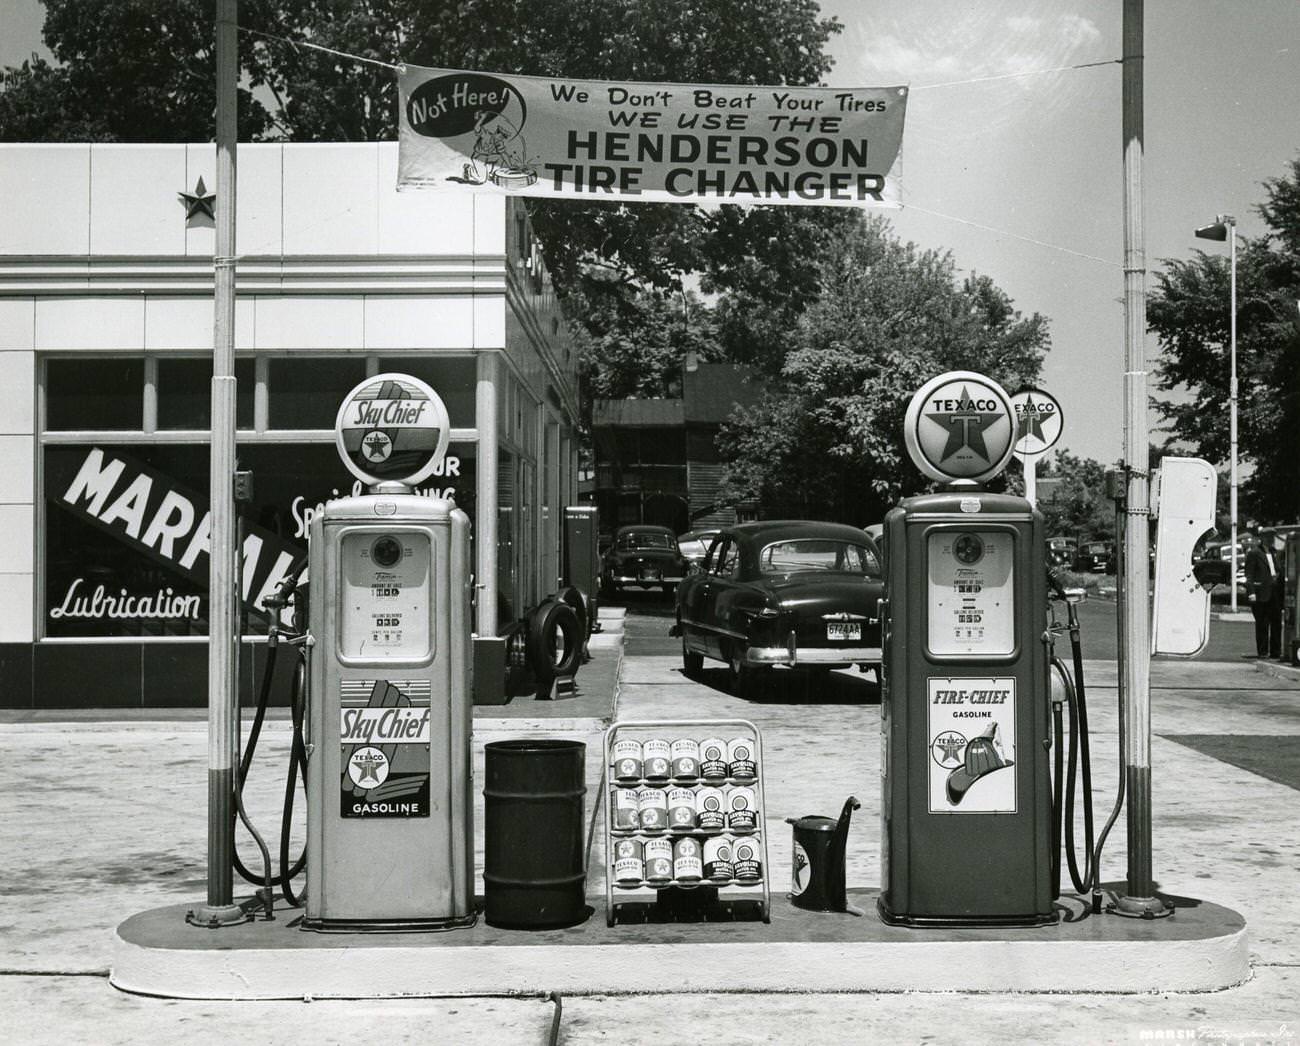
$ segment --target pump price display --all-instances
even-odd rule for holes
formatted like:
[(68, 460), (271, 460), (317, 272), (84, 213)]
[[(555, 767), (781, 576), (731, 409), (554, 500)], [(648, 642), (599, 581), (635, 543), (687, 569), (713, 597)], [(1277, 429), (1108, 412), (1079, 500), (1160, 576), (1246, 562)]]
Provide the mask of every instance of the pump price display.
[(339, 652), (344, 657), (368, 660), (419, 660), (431, 655), (431, 598), (430, 579), (432, 548), (427, 532), (401, 531), (374, 531), (369, 529), (346, 534), (339, 544), (343, 580), (339, 621)]
[(932, 532), (928, 538), (928, 642), (931, 655), (953, 657), (974, 655), (1005, 656), (1015, 652), (1013, 581), (1014, 536), (1008, 531), (975, 531), (943, 530)]

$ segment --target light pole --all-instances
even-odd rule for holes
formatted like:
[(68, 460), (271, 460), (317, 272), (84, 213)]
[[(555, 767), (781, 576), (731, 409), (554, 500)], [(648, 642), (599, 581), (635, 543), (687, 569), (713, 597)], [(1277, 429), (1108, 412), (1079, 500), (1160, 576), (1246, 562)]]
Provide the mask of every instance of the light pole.
[(1229, 397), (1230, 419), (1230, 535), (1231, 551), (1229, 584), (1230, 588), (1230, 610), (1235, 613), (1237, 609), (1237, 564), (1238, 560), (1237, 531), (1238, 514), (1237, 509), (1238, 482), (1237, 461), (1237, 410), (1238, 388), (1236, 360), (1237, 322), (1236, 287), (1236, 248), (1235, 217), (1231, 215), (1217, 215), (1214, 223), (1195, 229), (1194, 236), (1220, 242), (1227, 240), (1230, 246), (1230, 380)]

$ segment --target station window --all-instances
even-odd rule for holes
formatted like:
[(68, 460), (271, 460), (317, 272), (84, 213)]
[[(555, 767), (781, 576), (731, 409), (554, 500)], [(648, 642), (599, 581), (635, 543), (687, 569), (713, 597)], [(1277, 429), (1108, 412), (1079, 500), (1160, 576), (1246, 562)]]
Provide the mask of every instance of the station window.
[(340, 404), (349, 391), (366, 377), (366, 359), (362, 357), (333, 357), (305, 356), (273, 358), (269, 361), (268, 392), (269, 428), (281, 430), (328, 430), (333, 429)]
[(474, 357), (417, 356), (379, 358), (379, 373), (395, 372), (408, 374), (424, 381), (435, 390), (446, 405), (452, 427), (459, 428), (475, 427), (476, 407), (477, 365)]
[[(41, 435), (42, 530), (38, 565), (40, 638), (168, 638), (208, 634), (206, 521), (209, 497), (211, 356), (179, 356), (51, 357), (44, 361), (43, 390), (46, 423)], [(389, 358), (305, 356), (236, 359), (239, 466), (253, 473), (253, 502), (238, 509), (244, 530), (246, 601), (253, 602), (281, 564), (305, 554), (311, 520), (328, 499), (362, 492), (362, 484), (345, 469), (334, 446), (333, 428), (339, 402), (352, 387), (384, 366), (426, 377), (445, 399), (455, 427), (474, 427), (475, 361), (470, 357)], [(419, 493), (453, 500), (474, 518), (477, 444), (455, 441), (437, 470), (420, 484)], [(245, 627), (251, 635), (263, 629), (255, 613)], [(265, 404), (266, 417), (255, 417), (255, 404)]]
[[(158, 430), (207, 430), (210, 426), (212, 362), (211, 357), (159, 358), (157, 365)], [(254, 424), (255, 361), (249, 357), (235, 360), (235, 375), (237, 386), (237, 427), (250, 430)]]
[(143, 396), (145, 365), (142, 357), (88, 358), (87, 357), (49, 359), (46, 375), (46, 429), (56, 431), (87, 430), (137, 430), (143, 425)]

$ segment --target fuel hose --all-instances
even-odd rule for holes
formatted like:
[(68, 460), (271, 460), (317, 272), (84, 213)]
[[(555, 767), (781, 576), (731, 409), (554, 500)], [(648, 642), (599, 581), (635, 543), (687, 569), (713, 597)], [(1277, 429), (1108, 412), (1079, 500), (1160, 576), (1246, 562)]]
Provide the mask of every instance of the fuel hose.
[(261, 887), (270, 918), (271, 894), (275, 886), (280, 886), (287, 902), (295, 906), (299, 905), (287, 883), (301, 872), (306, 860), (306, 848), (291, 865), (288, 859), (288, 845), (296, 783), (300, 772), (305, 789), (305, 749), (302, 738), (303, 698), (305, 690), (305, 665), (301, 654), (295, 670), (290, 703), (292, 730), (288, 776), (282, 810), (278, 876), (271, 874), (270, 855), (264, 840), (247, 816), (242, 799), (243, 791), (251, 767), (267, 712), (279, 650), (278, 616), (294, 591), (307, 564), (304, 557), (282, 582), (276, 594), (264, 601), (273, 618), (267, 642), (267, 656), (254, 717), (238, 768), (235, 797), (237, 814), (257, 843), (262, 853), (264, 872), (259, 876), (249, 870), (235, 849), (232, 855), (233, 868), (250, 884)]

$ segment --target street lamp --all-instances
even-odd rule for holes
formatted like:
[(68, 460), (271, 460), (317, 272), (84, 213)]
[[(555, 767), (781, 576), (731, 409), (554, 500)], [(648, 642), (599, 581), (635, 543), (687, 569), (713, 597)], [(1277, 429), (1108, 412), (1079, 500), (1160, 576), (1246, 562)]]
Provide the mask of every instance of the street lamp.
[(1238, 484), (1237, 457), (1237, 410), (1238, 388), (1236, 360), (1237, 322), (1236, 287), (1236, 248), (1235, 217), (1231, 215), (1217, 215), (1214, 223), (1196, 229), (1194, 235), (1199, 238), (1222, 242), (1226, 240), (1230, 245), (1230, 381), (1229, 396), (1230, 418), (1230, 540), (1231, 544), (1230, 575), (1230, 610), (1235, 613), (1237, 609), (1237, 506)]

